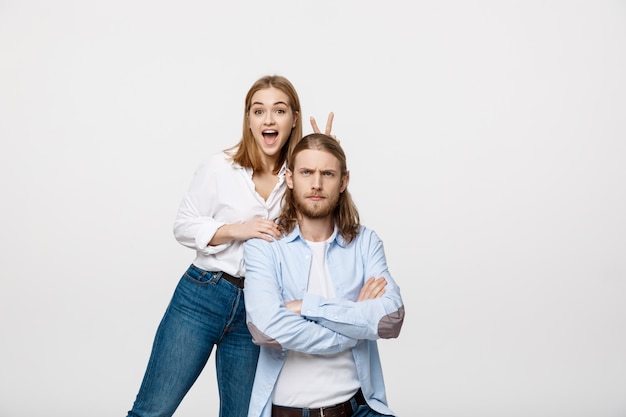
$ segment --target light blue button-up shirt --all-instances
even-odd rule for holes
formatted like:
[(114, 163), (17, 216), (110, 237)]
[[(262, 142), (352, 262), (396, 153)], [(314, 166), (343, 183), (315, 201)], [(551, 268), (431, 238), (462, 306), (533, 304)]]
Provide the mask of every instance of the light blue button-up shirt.
[[(349, 244), (334, 230), (327, 253), (327, 264), (334, 286), (336, 298), (328, 299), (306, 292), (312, 255), (297, 226), (293, 231), (281, 239), (271, 242), (260, 239), (251, 239), (244, 243), (244, 255), (246, 270), (244, 294), (248, 325), (254, 340), (261, 348), (248, 417), (270, 417), (272, 392), (289, 349), (312, 354), (332, 354), (348, 349), (352, 350), (362, 391), (369, 406), (379, 413), (393, 415), (392, 411), (388, 408), (381, 364), (376, 339), (398, 337), (404, 318), (404, 307), (399, 288), (389, 272), (382, 242), (374, 231), (363, 226), (355, 239)], [(387, 281), (384, 294), (381, 298), (357, 302), (360, 290), (367, 278), (383, 276)], [(285, 307), (284, 302), (302, 299), (301, 315), (295, 314)]]

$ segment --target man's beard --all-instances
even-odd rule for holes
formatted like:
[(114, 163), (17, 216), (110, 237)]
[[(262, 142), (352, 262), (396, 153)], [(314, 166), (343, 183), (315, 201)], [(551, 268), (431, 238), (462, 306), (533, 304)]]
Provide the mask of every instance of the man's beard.
[(324, 199), (320, 201), (314, 202), (307, 199), (294, 192), (293, 198), (294, 206), (302, 216), (315, 219), (326, 217), (332, 214), (339, 200), (339, 194), (332, 196), (328, 196)]

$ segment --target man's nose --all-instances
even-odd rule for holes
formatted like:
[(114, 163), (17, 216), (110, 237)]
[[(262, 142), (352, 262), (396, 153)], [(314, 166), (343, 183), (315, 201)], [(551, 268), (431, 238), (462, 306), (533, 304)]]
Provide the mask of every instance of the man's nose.
[(321, 189), (322, 187), (322, 177), (320, 173), (317, 173), (312, 176), (312, 188), (317, 189)]

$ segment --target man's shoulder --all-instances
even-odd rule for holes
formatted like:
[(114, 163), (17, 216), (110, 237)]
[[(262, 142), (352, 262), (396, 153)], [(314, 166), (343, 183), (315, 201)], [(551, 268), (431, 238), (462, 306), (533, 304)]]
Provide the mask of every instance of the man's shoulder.
[(251, 238), (245, 241), (244, 242), (244, 247), (269, 248), (272, 245), (277, 244), (282, 239), (274, 239), (270, 241), (268, 241), (264, 239), (256, 237), (257, 238)]
[(257, 247), (262, 245), (265, 243), (270, 243), (260, 238), (252, 238), (245, 240), (244, 243), (243, 242), (244, 247)]
[(363, 238), (368, 237), (373, 235), (377, 235), (376, 231), (375, 230), (364, 225), (361, 225), (360, 228), (359, 232), (357, 236)]
[(379, 236), (375, 230), (371, 228), (366, 227), (368, 226), (361, 225), (360, 228), (359, 232), (355, 238), (355, 242), (364, 242), (379, 241), (381, 240)]
[(252, 238), (244, 241), (244, 248), (255, 248), (260, 250), (264, 250), (278, 252), (290, 251), (301, 245), (304, 241), (297, 234), (289, 233), (276, 239), (272, 238), (270, 241), (260, 238)]

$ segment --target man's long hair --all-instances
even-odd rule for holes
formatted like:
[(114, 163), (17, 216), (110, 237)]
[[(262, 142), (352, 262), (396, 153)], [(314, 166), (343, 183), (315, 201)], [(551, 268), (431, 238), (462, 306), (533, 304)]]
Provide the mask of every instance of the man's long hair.
[[(331, 136), (319, 133), (312, 133), (302, 138), (296, 145), (288, 159), (287, 166), (294, 173), (294, 162), (297, 155), (302, 151), (307, 149), (324, 151), (330, 153), (340, 161), (341, 179), (348, 175), (346, 156), (338, 141)], [(349, 243), (357, 236), (360, 228), (360, 217), (356, 206), (346, 186), (346, 189), (340, 194), (338, 202), (333, 211), (334, 222), (338, 229), (340, 235)], [(294, 228), (297, 221), (297, 212), (294, 202), (293, 189), (287, 188), (283, 197), (281, 211), (277, 221), (282, 230), (287, 233), (291, 232)]]
[(288, 99), (288, 104), (293, 114), (297, 116), (295, 125), (287, 141), (280, 151), (279, 157), (272, 173), (277, 174), (280, 170), (288, 155), (302, 136), (302, 114), (300, 102), (297, 92), (291, 82), (285, 77), (278, 75), (268, 75), (260, 78), (251, 86), (246, 96), (244, 109), (242, 138), (238, 144), (228, 149), (235, 152), (232, 157), (233, 161), (244, 167), (256, 170), (262, 167), (260, 152), (249, 126), (248, 116), (252, 103), (252, 97), (257, 91), (273, 87), (281, 91), (287, 95)]

